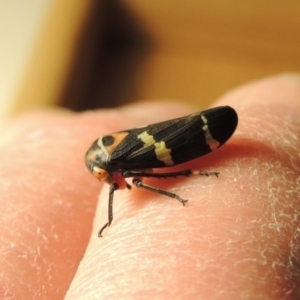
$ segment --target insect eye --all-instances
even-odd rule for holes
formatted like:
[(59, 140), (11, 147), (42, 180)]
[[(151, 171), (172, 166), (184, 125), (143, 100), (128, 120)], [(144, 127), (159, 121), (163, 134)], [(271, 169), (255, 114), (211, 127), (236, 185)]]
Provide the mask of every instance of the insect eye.
[(107, 171), (96, 166), (93, 167), (93, 171), (92, 173), (97, 179), (101, 181), (107, 179), (108, 175)]

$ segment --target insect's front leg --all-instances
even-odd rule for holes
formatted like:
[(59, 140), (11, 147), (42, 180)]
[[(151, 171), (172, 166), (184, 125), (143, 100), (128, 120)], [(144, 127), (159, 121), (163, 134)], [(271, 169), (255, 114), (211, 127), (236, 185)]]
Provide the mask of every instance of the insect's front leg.
[(113, 183), (110, 187), (109, 192), (109, 196), (108, 213), (108, 221), (101, 229), (98, 234), (99, 237), (102, 237), (102, 233), (104, 230), (106, 228), (110, 226), (113, 220), (113, 199), (114, 193), (118, 188), (119, 190), (119, 185), (117, 183)]

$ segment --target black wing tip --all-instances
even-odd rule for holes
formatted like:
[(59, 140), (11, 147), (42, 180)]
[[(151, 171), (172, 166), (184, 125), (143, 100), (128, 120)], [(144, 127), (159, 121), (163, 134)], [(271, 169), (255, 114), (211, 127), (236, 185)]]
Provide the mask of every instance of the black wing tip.
[(211, 108), (204, 112), (204, 115), (207, 116), (209, 129), (213, 137), (222, 145), (232, 136), (236, 129), (238, 124), (238, 116), (234, 108), (227, 106), (218, 106), (220, 107)]
[(227, 120), (231, 122), (232, 126), (232, 132), (234, 132), (238, 124), (238, 117), (237, 113), (234, 108), (233, 108), (229, 106), (224, 106), (224, 110), (226, 110), (225, 115), (227, 116), (225, 116)]
[(205, 113), (215, 114), (220, 115), (227, 115), (228, 118), (236, 119), (237, 121), (238, 117), (237, 114), (235, 110), (235, 109), (230, 106), (226, 105), (227, 106), (220, 106), (211, 108), (205, 111)]
[(229, 106), (224, 106), (223, 110), (224, 112), (224, 114), (221, 120), (220, 119), (220, 124), (223, 124), (221, 128), (222, 130), (220, 133), (220, 140), (223, 145), (231, 136), (232, 136), (236, 129), (238, 124), (238, 116), (236, 110)]

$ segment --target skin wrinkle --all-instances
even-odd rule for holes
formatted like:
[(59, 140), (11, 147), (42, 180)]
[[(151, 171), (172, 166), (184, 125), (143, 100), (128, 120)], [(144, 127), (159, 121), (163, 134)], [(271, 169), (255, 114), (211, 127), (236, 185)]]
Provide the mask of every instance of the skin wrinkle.
[[(13, 245), (5, 257), (3, 266), (9, 275), (0, 282), (3, 287), (10, 277), (15, 279), (9, 282), (9, 289), (14, 290), (13, 286), (18, 286), (17, 290), (23, 291), (22, 295), (14, 298), (24, 298), (37, 299), (50, 292), (54, 295), (59, 288), (57, 281), (65, 266), (57, 264), (56, 258), (63, 256), (72, 243), (67, 237), (66, 232), (61, 230), (64, 224), (71, 220), (75, 223), (69, 230), (73, 230), (72, 239), (76, 241), (80, 232), (76, 232), (76, 221), (73, 217), (72, 211), (74, 206), (74, 198), (71, 206), (67, 205), (67, 201), (61, 193), (69, 194), (70, 198), (79, 193), (84, 196), (81, 200), (81, 210), (83, 214), (85, 201), (91, 203), (90, 193), (86, 191), (81, 193), (74, 189), (77, 181), (79, 187), (78, 176), (69, 181), (65, 180), (70, 184), (61, 183), (63, 178), (68, 179), (69, 174), (65, 173), (66, 159), (62, 154), (63, 144), (71, 153), (77, 169), (80, 173), (82, 169), (77, 167), (77, 161), (83, 160), (80, 153), (72, 152), (72, 147), (78, 148), (78, 139), (73, 140), (67, 139), (65, 135), (70, 130), (62, 130), (52, 126), (44, 126), (48, 118), (43, 118), (38, 127), (43, 128), (44, 134), (32, 134), (32, 127), (20, 126), (21, 132), (16, 140), (19, 144), (7, 139), (1, 150), (1, 155), (7, 159), (2, 165), (3, 176), (12, 180), (10, 185), (2, 187), (1, 211), (6, 217), (1, 219), (2, 225), (2, 243)], [(75, 263), (66, 257), (64, 261), (68, 268), (72, 268)], [(80, 130), (74, 130), (74, 135), (80, 136)], [(12, 261), (12, 267), (8, 267), (8, 261)], [(53, 169), (59, 170), (55, 175)], [(81, 177), (80, 184), (85, 181)], [(91, 188), (94, 183), (89, 183)], [(2, 205), (7, 202), (7, 207)], [(28, 273), (34, 273), (31, 277)], [(81, 227), (86, 225), (80, 223)], [(27, 295), (27, 290), (31, 296)], [(77, 250), (81, 248), (77, 246)]]
[[(289, 214), (289, 203), (300, 196), (299, 186), (289, 186), (289, 184), (276, 188), (279, 177), (283, 184), (291, 181), (286, 178), (289, 175), (300, 177), (295, 171), (296, 166), (292, 163), (290, 164), (290, 168), (284, 168), (281, 163), (281, 161), (276, 161), (275, 163), (268, 166), (271, 169), (276, 169), (275, 174), (276, 174), (275, 178), (271, 176), (268, 183), (269, 197), (271, 201), (271, 212), (273, 223), (267, 225), (265, 228), (271, 230), (275, 230), (282, 234), (282, 231), (285, 231), (289, 225), (295, 218), (295, 214)], [(291, 154), (297, 147), (292, 143), (294, 139), (289, 136), (285, 135), (286, 139), (282, 136), (275, 138), (272, 144), (275, 151), (282, 151), (290, 160)], [(294, 119), (296, 118), (286, 117), (282, 123), (287, 133), (293, 132), (293, 127), (288, 120)], [(272, 266), (280, 266), (289, 269), (288, 261), (287, 263), (284, 256), (280, 260), (273, 262)], [(287, 280), (291, 277), (296, 276), (300, 280), (300, 272), (299, 268), (293, 270), (290, 275), (286, 274)], [(284, 193), (285, 201), (280, 201), (284, 190), (287, 191)], [(279, 245), (276, 238), (274, 245)], [(278, 213), (278, 206), (282, 209)], [(299, 215), (299, 203), (297, 209)], [(289, 191), (293, 191), (296, 193), (289, 193)], [(293, 251), (291, 247), (289, 247), (290, 251)], [(280, 252), (276, 248), (274, 251)], [(271, 128), (271, 132), (275, 130)], [(284, 218), (282, 218), (282, 214), (284, 214)], [(291, 235), (291, 240), (294, 238)], [(287, 293), (290, 291), (288, 288)], [(289, 140), (292, 142), (287, 142)], [(298, 255), (299, 257), (299, 250)]]
[[(300, 267), (299, 253), (300, 251), (300, 230), (298, 227), (294, 232), (293, 236), (290, 242), (290, 250), (291, 248), (289, 259), (289, 269), (290, 267), (292, 271), (295, 271), (299, 273)], [(300, 278), (300, 275), (299, 276)]]

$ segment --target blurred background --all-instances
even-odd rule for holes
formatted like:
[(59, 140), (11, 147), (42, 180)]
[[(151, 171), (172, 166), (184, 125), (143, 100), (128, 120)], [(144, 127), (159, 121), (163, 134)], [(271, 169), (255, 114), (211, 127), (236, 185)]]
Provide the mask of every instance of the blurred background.
[(0, 60), (0, 116), (1, 120), (21, 112), (45, 106), (60, 106), (70, 108), (77, 111), (105, 107), (113, 107), (133, 102), (157, 99), (171, 99), (184, 101), (202, 110), (227, 91), (237, 86), (252, 80), (285, 72), (300, 72), (300, 1), (271, 1), (245, 0), (201, 1), (191, 0), (187, 2), (180, 0), (165, 1), (155, 0), (92, 0), (12, 0), (0, 2), (0, 37), (1, 41)]

